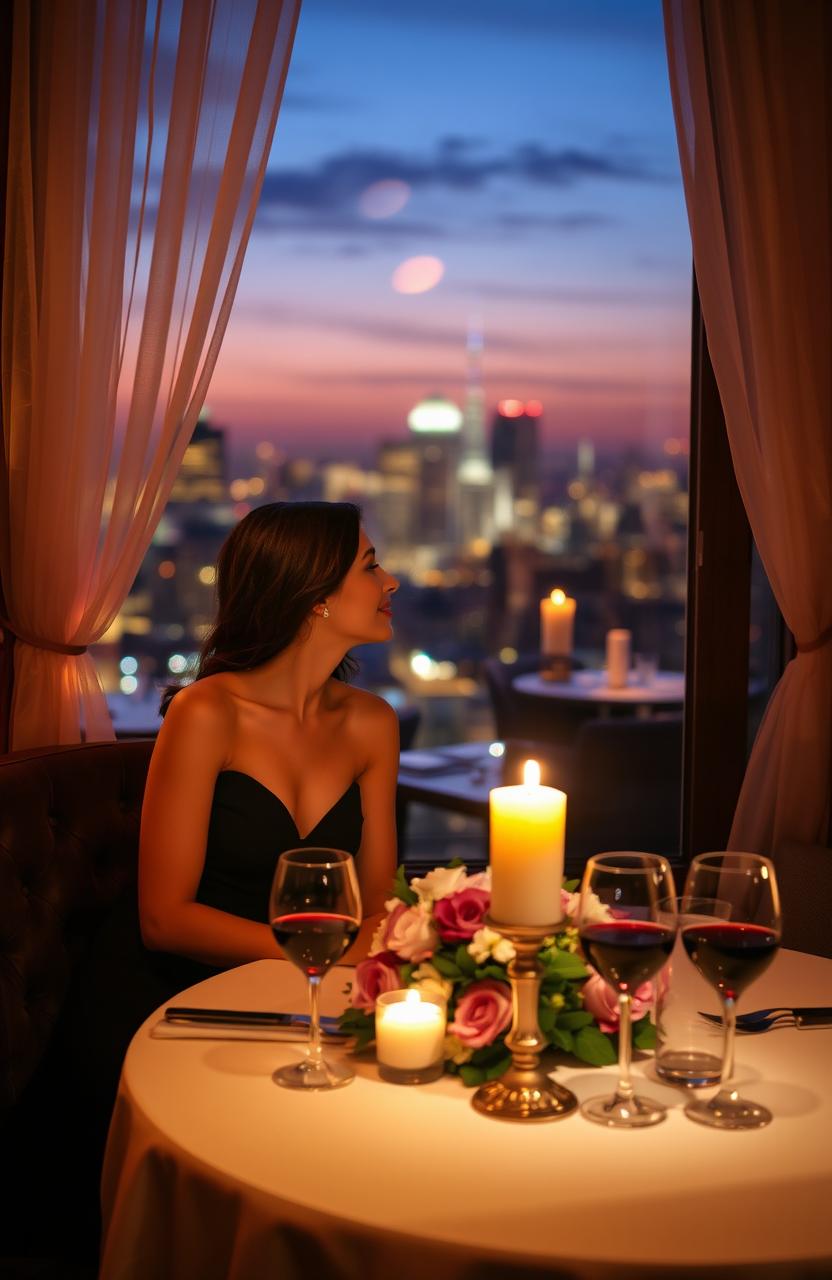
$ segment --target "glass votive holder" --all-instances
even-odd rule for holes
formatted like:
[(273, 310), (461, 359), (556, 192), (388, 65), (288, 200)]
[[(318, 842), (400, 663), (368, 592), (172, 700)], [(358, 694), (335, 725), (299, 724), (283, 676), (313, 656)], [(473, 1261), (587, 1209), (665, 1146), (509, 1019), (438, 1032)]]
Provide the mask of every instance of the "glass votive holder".
[(375, 1031), (377, 1059), (380, 1077), (388, 1082), (400, 1084), (422, 1084), (438, 1079), (443, 1073), (446, 1008), (441, 996), (421, 993), (416, 987), (382, 993), (375, 1002)]

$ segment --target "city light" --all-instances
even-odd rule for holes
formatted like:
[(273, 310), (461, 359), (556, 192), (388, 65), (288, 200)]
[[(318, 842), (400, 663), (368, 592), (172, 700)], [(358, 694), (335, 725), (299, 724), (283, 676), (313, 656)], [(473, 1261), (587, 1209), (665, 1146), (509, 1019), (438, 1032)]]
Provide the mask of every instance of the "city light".
[(516, 648), (509, 646), (504, 646), (499, 652), (499, 657), (502, 662), (506, 664), (511, 664), (517, 661), (518, 656), (518, 652)]
[(128, 676), (133, 676), (138, 670), (138, 660), (132, 656), (126, 656), (121, 659), (119, 666), (123, 675)]
[(168, 668), (172, 674), (178, 675), (182, 674), (186, 671), (188, 664), (186, 657), (180, 653), (174, 653), (168, 660)]
[(501, 741), (494, 741), (489, 746), (488, 751), (490, 756), (500, 759), (505, 753), (505, 744)]
[(515, 399), (504, 399), (499, 402), (497, 408), (500, 415), (505, 418), (514, 418), (522, 416), (524, 409), (524, 405), (522, 401)]
[(211, 585), (215, 582), (216, 576), (216, 571), (214, 565), (204, 565), (198, 570), (197, 575), (198, 581), (204, 585)]
[(176, 566), (174, 562), (170, 560), (162, 560), (158, 566), (158, 575), (162, 578), (168, 580), (173, 578), (176, 573)]
[(235, 502), (243, 500), (249, 494), (249, 483), (245, 479), (237, 478), (230, 483), (229, 490), (230, 496)]
[(432, 433), (441, 434), (458, 432), (462, 426), (463, 414), (457, 405), (441, 396), (431, 396), (419, 402), (408, 414), (408, 426), (415, 434)]
[(134, 675), (124, 675), (120, 680), (119, 685), (121, 692), (128, 695), (132, 695), (137, 691), (138, 685), (138, 681)]
[(400, 263), (393, 273), (391, 280), (394, 291), (405, 294), (420, 294), (433, 289), (441, 280), (445, 272), (444, 263), (438, 258), (427, 255), (407, 259)]

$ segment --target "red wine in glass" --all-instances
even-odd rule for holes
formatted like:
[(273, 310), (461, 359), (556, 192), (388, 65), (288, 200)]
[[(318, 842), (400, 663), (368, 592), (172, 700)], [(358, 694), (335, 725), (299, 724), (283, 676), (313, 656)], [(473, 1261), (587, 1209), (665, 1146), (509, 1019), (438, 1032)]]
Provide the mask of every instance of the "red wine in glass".
[(682, 930), (682, 941), (687, 954), (702, 975), (724, 998), (734, 1000), (767, 969), (774, 958), (779, 944), (778, 936), (773, 930), (760, 925), (729, 922), (698, 923)]
[(662, 968), (669, 957), (674, 944), (675, 930), (666, 924), (635, 920), (615, 920), (585, 925), (581, 930), (580, 935), (584, 950), (593, 965), (610, 985), (620, 992), (633, 992)]
[(321, 1050), (318, 1002), (319, 986), (326, 974), (343, 956), (358, 934), (361, 918), (361, 899), (353, 858), (348, 852), (321, 847), (303, 847), (283, 852), (278, 859), (269, 901), (269, 921), (275, 937), (287, 958), (306, 975), (310, 1002), (310, 1035), (305, 1057), (298, 1063), (278, 1069), (273, 1076), (275, 1082), (285, 1087), (306, 1090), (331, 1089), (347, 1083), (355, 1076), (345, 1062), (325, 1059)]
[(683, 948), (703, 977), (718, 991), (723, 1007), (724, 1040), (720, 1090), (713, 1098), (693, 1101), (685, 1107), (685, 1114), (703, 1125), (727, 1129), (761, 1128), (772, 1120), (771, 1112), (763, 1106), (740, 1096), (734, 1080), (735, 1003), (739, 995), (769, 967), (777, 952), (781, 929), (780, 905), (774, 865), (759, 854), (729, 851), (696, 855), (691, 862), (681, 909), (683, 917), (687, 914), (686, 903), (698, 900), (697, 917), (692, 923), (684, 923), (681, 932)]
[(614, 1094), (587, 1099), (580, 1108), (584, 1116), (597, 1123), (620, 1128), (644, 1127), (661, 1122), (667, 1113), (663, 1103), (635, 1092), (630, 1078), (632, 998), (634, 991), (661, 969), (673, 949), (677, 928), (676, 898), (672, 872), (667, 860), (653, 853), (619, 852), (596, 855), (588, 860), (584, 873), (578, 917), (579, 934), (587, 957), (617, 995), (619, 1011), (619, 1081)]
[(334, 913), (314, 912), (302, 912), (277, 917), (271, 921), (271, 928), (277, 941), (289, 960), (304, 972), (309, 978), (321, 977), (342, 958), (357, 936), (359, 929), (358, 921), (351, 917)]

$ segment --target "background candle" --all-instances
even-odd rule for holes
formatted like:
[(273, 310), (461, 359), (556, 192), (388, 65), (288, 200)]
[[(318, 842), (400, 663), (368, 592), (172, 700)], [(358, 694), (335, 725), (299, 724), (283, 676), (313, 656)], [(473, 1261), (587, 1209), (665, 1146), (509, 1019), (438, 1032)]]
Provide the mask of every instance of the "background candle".
[(377, 1059), (380, 1064), (402, 1071), (417, 1071), (442, 1061), (445, 1035), (445, 1008), (436, 1002), (422, 999), (415, 987), (403, 992), (389, 992), (378, 998), (376, 1005), (376, 1041)]
[(621, 629), (614, 629), (607, 632), (606, 643), (606, 659), (608, 684), (610, 688), (624, 688), (627, 683), (630, 665), (630, 656), (631, 634), (629, 630)]
[(573, 632), (576, 601), (572, 598), (567, 597), (562, 590), (556, 589), (547, 597), (540, 601), (540, 619), (541, 649), (544, 654), (552, 656), (571, 656), (573, 643)]
[(494, 788), (489, 795), (490, 823), (490, 859), (492, 879), (491, 915), (494, 920), (517, 925), (543, 925), (556, 922), (561, 918), (561, 891), (563, 874), (566, 795), (561, 791), (539, 784), (539, 767), (535, 761), (526, 761), (523, 785)]

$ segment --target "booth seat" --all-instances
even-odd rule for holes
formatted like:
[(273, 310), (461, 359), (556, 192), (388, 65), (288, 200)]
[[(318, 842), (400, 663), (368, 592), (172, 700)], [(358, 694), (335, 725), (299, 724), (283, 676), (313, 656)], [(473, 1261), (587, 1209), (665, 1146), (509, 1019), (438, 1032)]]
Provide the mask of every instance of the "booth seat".
[(0, 1117), (5, 1176), (0, 1275), (65, 1276), (73, 1264), (92, 1266), (97, 1242), (98, 1161), (103, 1134), (88, 1112), (83, 1045), (72, 1034), (84, 996), (85, 960), (117, 905), (135, 892), (140, 813), (152, 739), (39, 749), (0, 758)]

